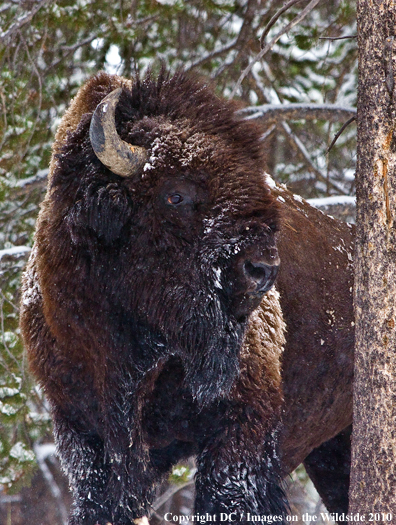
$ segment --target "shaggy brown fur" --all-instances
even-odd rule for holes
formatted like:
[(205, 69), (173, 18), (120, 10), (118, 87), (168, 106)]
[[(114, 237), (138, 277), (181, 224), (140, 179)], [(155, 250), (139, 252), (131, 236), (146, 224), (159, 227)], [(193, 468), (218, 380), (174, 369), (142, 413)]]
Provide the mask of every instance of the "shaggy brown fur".
[[(276, 259), (275, 235), (280, 209), (265, 182), (259, 129), (254, 124), (236, 119), (232, 106), (218, 99), (206, 86), (180, 73), (171, 78), (162, 73), (157, 82), (150, 78), (132, 84), (116, 76), (98, 74), (82, 88), (63, 119), (55, 140), (48, 191), (37, 222), (35, 245), (24, 279), (21, 313), (21, 327), (33, 373), (43, 387), (51, 405), (58, 449), (74, 493), (73, 525), (113, 523), (126, 525), (146, 513), (156, 485), (177, 459), (196, 453), (198, 466), (196, 510), (200, 513), (233, 513), (233, 520), (244, 524), (248, 513), (285, 516), (285, 501), (279, 485), (279, 466), (276, 437), (282, 400), (279, 356), (284, 342), (282, 317), (276, 292), (268, 293), (261, 310), (251, 315), (262, 299), (264, 283), (260, 264)], [(103, 97), (120, 85), (125, 86), (116, 111), (117, 132), (124, 141), (148, 149), (148, 163), (136, 177), (122, 178), (108, 170), (93, 153), (88, 132), (92, 113)], [(173, 195), (183, 195), (183, 204), (177, 207), (168, 198)]]
[(281, 304), (287, 327), (285, 351), (283, 357), (283, 386), (285, 398), (285, 408), (281, 438), (281, 452), (284, 473), (289, 473), (305, 460), (308, 472), (329, 510), (333, 512), (348, 512), (348, 498), (350, 457), (349, 432), (336, 436), (352, 422), (352, 399), (354, 332), (354, 322), (352, 296), (353, 274), (354, 227), (325, 215), (288, 191), (279, 184), (272, 190), (281, 205), (284, 222), (278, 241), (281, 266), (277, 281)]
[[(112, 518), (121, 525), (144, 513), (154, 485), (176, 460), (193, 453), (198, 455), (197, 504), (198, 512), (236, 512), (267, 513), (283, 513), (282, 495), (277, 486), (277, 461), (274, 438), (282, 400), (279, 357), (284, 340), (282, 316), (276, 291), (268, 293), (260, 309), (250, 315), (246, 333), (246, 318), (258, 303), (248, 291), (241, 264), (249, 257), (271, 250), (280, 208), (284, 218), (278, 244), (282, 262), (277, 286), (288, 329), (283, 364), (285, 403), (281, 441), (283, 472), (288, 473), (307, 457), (308, 471), (333, 510), (344, 510), (348, 474), (343, 462), (339, 478), (332, 472), (340, 455), (336, 445), (322, 445), (351, 423), (351, 385), (353, 368), (352, 253), (353, 233), (350, 227), (328, 218), (281, 187), (274, 187), (271, 198), (261, 174), (263, 163), (259, 133), (253, 124), (236, 121), (231, 106), (225, 105), (194, 80), (178, 75), (173, 80), (145, 81), (131, 90), (131, 81), (100, 74), (83, 87), (63, 119), (55, 140), (49, 190), (38, 221), (36, 243), (24, 280), (21, 324), (32, 368), (52, 404), (58, 446), (75, 495), (75, 508), (71, 523), (104, 523)], [(147, 148), (150, 153), (149, 166), (136, 180), (122, 179), (103, 167), (93, 153), (87, 132), (92, 112), (106, 94), (121, 85), (126, 86), (116, 114), (118, 131), (124, 140)], [(200, 206), (170, 211), (160, 203), (170, 181), (198, 201)], [(234, 329), (227, 333), (227, 318)], [(334, 438), (334, 444), (346, 441)]]
[(285, 400), (284, 428), (282, 432), (282, 448), (284, 468), (289, 472), (298, 466), (313, 449), (340, 432), (352, 422), (352, 396), (354, 333), (354, 323), (352, 299), (353, 277), (354, 229), (351, 225), (333, 219), (294, 196), (280, 185), (272, 190), (281, 199), (284, 224), (278, 243), (282, 264), (277, 281), (277, 287), (280, 293), (282, 309), (287, 324), (287, 342), (283, 358), (283, 376)]

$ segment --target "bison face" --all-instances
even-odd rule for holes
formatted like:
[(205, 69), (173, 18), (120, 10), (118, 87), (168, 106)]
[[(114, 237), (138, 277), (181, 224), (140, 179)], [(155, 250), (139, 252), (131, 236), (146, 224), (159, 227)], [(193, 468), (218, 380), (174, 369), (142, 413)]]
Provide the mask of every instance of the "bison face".
[[(65, 219), (76, 253), (73, 258), (88, 261), (91, 269), (84, 274), (101, 278), (102, 285), (91, 284), (102, 297), (101, 314), (113, 323), (112, 330), (117, 333), (117, 343), (137, 366), (150, 356), (178, 355), (184, 364), (186, 381), (198, 401), (203, 404), (229, 391), (238, 373), (238, 357), (250, 313), (258, 306), (264, 293), (273, 285), (279, 263), (275, 240), (279, 211), (264, 178), (259, 133), (253, 124), (238, 121), (231, 108), (195, 81), (183, 87), (183, 104), (175, 96), (184, 77), (177, 76), (154, 84), (152, 80), (113, 94), (96, 107), (91, 123), (89, 118), (83, 119), (62, 154), (52, 185), (76, 175), (79, 154), (83, 171)], [(57, 189), (52, 196), (57, 199), (65, 198)], [(184, 93), (193, 87), (190, 99)]]

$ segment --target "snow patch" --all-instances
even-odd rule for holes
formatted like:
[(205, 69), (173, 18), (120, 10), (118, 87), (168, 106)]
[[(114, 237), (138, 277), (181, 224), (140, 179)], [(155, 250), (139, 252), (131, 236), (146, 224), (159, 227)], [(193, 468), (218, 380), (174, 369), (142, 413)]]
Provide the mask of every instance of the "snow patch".
[(154, 169), (156, 163), (159, 158), (158, 154), (157, 156), (158, 151), (161, 147), (161, 140), (157, 137), (153, 142), (153, 144), (148, 162), (144, 165), (143, 171), (146, 172), (146, 171)]
[(294, 200), (295, 200), (303, 204), (303, 199), (300, 195), (294, 194), (293, 195)]
[(34, 451), (38, 462), (45, 461), (48, 457), (57, 455), (56, 454), (56, 447), (54, 443), (48, 443), (44, 444), (36, 445), (34, 447)]
[(276, 183), (272, 177), (269, 174), (265, 173), (266, 183), (267, 181), (268, 186), (272, 189), (276, 188)]
[(37, 253), (37, 249), (35, 245), (31, 252), (29, 260), (30, 264), (27, 268), (24, 275), (25, 277), (24, 285), (22, 289), (22, 304), (27, 307), (36, 302), (41, 298), (41, 289), (39, 284), (38, 277), (33, 264), (32, 263)]
[(6, 397), (11, 397), (20, 393), (20, 391), (16, 388), (5, 387), (1, 387), (0, 390), (0, 398), (3, 399)]
[(215, 276), (214, 286), (219, 289), (222, 289), (221, 280), (221, 269), (219, 268), (213, 268), (213, 269)]
[(23, 292), (22, 298), (22, 302), (24, 306), (28, 307), (36, 302), (41, 296), (41, 290), (39, 284), (38, 279), (35, 272), (27, 272), (27, 280), (28, 286)]
[(11, 416), (15, 415), (18, 411), (19, 409), (11, 405), (0, 401), (0, 413), (5, 415), (6, 416)]
[(34, 461), (35, 457), (35, 456), (34, 452), (25, 448), (25, 444), (21, 442), (17, 442), (11, 449), (9, 453), (10, 456), (16, 459), (21, 462), (23, 462)]
[(327, 206), (332, 205), (338, 205), (349, 204), (355, 206), (356, 204), (356, 197), (350, 196), (345, 196), (341, 195), (339, 196), (335, 196), (320, 198), (316, 198), (308, 199), (307, 201), (310, 205), (318, 208)]

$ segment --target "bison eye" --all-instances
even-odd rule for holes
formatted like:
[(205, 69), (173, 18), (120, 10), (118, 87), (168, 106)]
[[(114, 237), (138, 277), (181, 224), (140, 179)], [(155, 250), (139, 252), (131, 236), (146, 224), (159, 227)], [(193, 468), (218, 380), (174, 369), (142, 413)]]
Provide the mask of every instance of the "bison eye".
[(157, 203), (158, 207), (168, 220), (186, 220), (193, 217), (200, 209), (202, 203), (206, 197), (206, 190), (193, 181), (175, 177), (173, 180), (167, 180), (158, 188), (157, 199)]
[(183, 200), (183, 198), (180, 194), (176, 193), (168, 196), (167, 201), (169, 204), (174, 205), (180, 204)]

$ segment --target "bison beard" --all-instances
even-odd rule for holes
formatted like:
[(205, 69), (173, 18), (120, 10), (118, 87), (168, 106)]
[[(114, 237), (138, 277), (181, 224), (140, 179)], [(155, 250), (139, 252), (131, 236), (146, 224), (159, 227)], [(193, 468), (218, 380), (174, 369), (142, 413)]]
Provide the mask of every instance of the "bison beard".
[(75, 498), (70, 524), (126, 525), (147, 513), (157, 485), (177, 460), (197, 454), (196, 512), (213, 514), (237, 512), (239, 524), (245, 522), (247, 514), (285, 516), (285, 501), (281, 487), (276, 443), (282, 400), (279, 357), (284, 343), (284, 328), (277, 291), (266, 292), (274, 281), (278, 260), (274, 236), (279, 220), (278, 206), (265, 182), (259, 130), (254, 124), (236, 119), (233, 106), (218, 99), (205, 85), (179, 72), (171, 78), (162, 71), (160, 78), (131, 81), (101, 73), (82, 87), (62, 120), (53, 149), (48, 190), (38, 218), (34, 249), (24, 277), (20, 322), (32, 370), (51, 404), (57, 446)]

